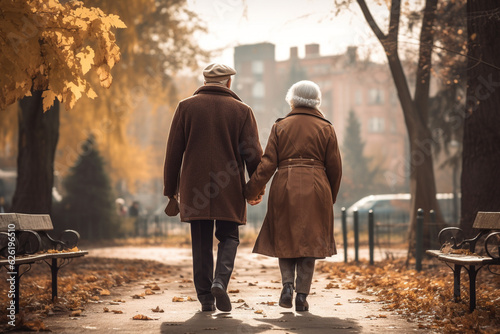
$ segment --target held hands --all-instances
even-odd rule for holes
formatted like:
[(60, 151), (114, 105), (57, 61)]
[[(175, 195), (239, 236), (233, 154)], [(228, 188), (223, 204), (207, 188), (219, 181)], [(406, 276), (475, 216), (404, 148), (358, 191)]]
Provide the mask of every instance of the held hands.
[(251, 200), (247, 200), (247, 201), (250, 205), (254, 206), (260, 203), (261, 203), (261, 202), (263, 198), (263, 196), (265, 192), (265, 190), (263, 190), (258, 196), (256, 199)]

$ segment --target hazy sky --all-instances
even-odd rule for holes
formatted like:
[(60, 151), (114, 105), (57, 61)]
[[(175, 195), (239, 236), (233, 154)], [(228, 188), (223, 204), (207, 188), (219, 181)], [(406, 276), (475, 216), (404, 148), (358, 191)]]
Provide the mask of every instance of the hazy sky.
[[(327, 55), (343, 53), (349, 45), (358, 45), (362, 56), (372, 53), (377, 59), (382, 54), (381, 47), (368, 26), (357, 4), (353, 4), (350, 10), (343, 10), (339, 15), (335, 15), (336, 11), (333, 0), (223, 0), (188, 0), (188, 7), (195, 12), (206, 22), (208, 33), (199, 38), (200, 45), (207, 50), (224, 49), (213, 60), (233, 65), (233, 48), (238, 45), (265, 42), (270, 42), (276, 45), (276, 60), (288, 59), (290, 46), (295, 46), (299, 47), (299, 57), (304, 57), (305, 44), (316, 43), (320, 44), (320, 55)], [(387, 8), (383, 6), (379, 7), (370, 6), (380, 23), (381, 27), (386, 23), (382, 16), (389, 14)]]

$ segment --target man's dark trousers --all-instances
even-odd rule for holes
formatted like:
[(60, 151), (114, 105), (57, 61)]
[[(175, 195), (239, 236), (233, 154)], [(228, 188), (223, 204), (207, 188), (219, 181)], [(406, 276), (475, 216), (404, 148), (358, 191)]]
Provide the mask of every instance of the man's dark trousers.
[(210, 304), (214, 302), (214, 298), (211, 292), (211, 286), (214, 281), (221, 283), (226, 288), (227, 288), (234, 266), (234, 262), (239, 242), (239, 224), (235, 222), (219, 220), (215, 221), (215, 236), (219, 240), (216, 267), (214, 276), (213, 240), (214, 220), (198, 220), (196, 221), (191, 221), (191, 233), (193, 265), (194, 283), (198, 298), (201, 304)]

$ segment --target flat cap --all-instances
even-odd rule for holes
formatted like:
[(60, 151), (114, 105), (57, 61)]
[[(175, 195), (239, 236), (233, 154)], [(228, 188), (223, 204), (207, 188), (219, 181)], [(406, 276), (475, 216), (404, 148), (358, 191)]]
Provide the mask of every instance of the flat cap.
[(203, 74), (207, 82), (217, 82), (225, 80), (230, 78), (230, 76), (236, 74), (236, 71), (232, 68), (226, 65), (217, 63), (213, 63), (209, 65), (203, 70)]

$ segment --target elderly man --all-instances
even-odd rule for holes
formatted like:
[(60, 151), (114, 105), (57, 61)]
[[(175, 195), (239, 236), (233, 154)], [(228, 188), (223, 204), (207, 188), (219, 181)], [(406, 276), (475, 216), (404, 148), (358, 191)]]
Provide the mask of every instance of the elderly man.
[[(164, 171), (164, 195), (175, 200), (179, 192), (181, 221), (191, 223), (191, 230), (194, 283), (203, 311), (215, 311), (214, 301), (219, 310), (227, 312), (231, 310), (231, 304), (226, 291), (230, 279), (239, 242), (238, 226), (246, 223), (246, 204), (243, 192), (245, 181), (245, 165), (250, 177), (261, 160), (262, 150), (258, 138), (257, 125), (252, 111), (231, 89), (231, 76), (237, 72), (228, 66), (221, 64), (210, 64), (202, 71), (206, 82), (192, 96), (180, 102), (174, 115), (167, 144)], [(215, 223), (215, 236), (219, 240), (216, 267), (214, 275), (213, 245), (214, 221)]]

